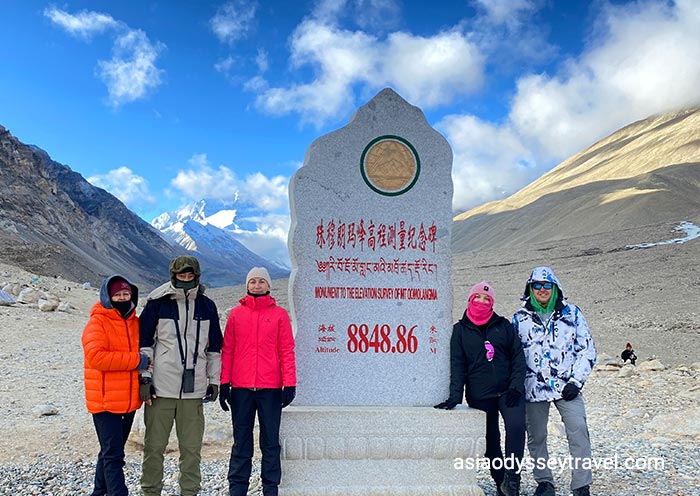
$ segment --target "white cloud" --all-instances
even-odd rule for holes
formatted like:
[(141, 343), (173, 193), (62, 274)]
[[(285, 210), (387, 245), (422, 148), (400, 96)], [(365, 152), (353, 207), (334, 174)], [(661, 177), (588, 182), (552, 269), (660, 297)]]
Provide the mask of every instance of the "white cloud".
[(117, 27), (120, 23), (107, 14), (84, 10), (74, 15), (54, 7), (44, 9), (44, 15), (51, 20), (51, 22), (63, 29), (73, 36), (89, 39), (94, 34), (103, 32), (109, 29)]
[(157, 88), (161, 83), (161, 77), (164, 71), (158, 68), (155, 63), (160, 52), (164, 49), (165, 45), (159, 42), (153, 43), (143, 31), (134, 29), (106, 14), (85, 10), (75, 15), (54, 8), (44, 10), (44, 15), (57, 25), (73, 35), (88, 39), (94, 34), (113, 28), (117, 31), (112, 49), (112, 60), (99, 60), (95, 73), (107, 86), (109, 104), (114, 107), (140, 99), (146, 96), (149, 90)]
[(380, 30), (390, 28), (396, 25), (399, 21), (401, 12), (398, 3), (394, 0), (322, 0), (317, 2), (313, 12), (313, 17), (325, 24), (335, 25), (342, 18), (350, 18), (360, 27), (364, 29), (373, 29)]
[(434, 36), (427, 38), (399, 32), (391, 34), (382, 53), (382, 59), (380, 63), (385, 84), (393, 87), (412, 103), (424, 107), (433, 107), (450, 102), (457, 96), (468, 94), (480, 87), (483, 82), (483, 58), (477, 47), (469, 42), (466, 36), (458, 31), (440, 33)]
[(494, 24), (502, 24), (507, 26), (512, 29), (516, 29), (521, 23), (524, 17), (536, 10), (542, 2), (541, 0), (475, 0), (475, 4), (483, 10), (488, 21)]
[(221, 5), (217, 10), (216, 14), (210, 21), (210, 27), (219, 40), (222, 42), (231, 44), (238, 40), (246, 37), (253, 24), (258, 3), (247, 0), (234, 0)]
[(257, 55), (255, 61), (259, 72), (262, 73), (266, 72), (268, 70), (269, 66), (268, 56), (266, 51), (262, 49), (258, 49)]
[(252, 206), (261, 211), (272, 212), (282, 209), (287, 209), (288, 201), (288, 177), (280, 176), (268, 177), (259, 172), (250, 174), (244, 179), (238, 178), (235, 172), (226, 166), (221, 165), (217, 168), (210, 167), (206, 154), (196, 154), (189, 160), (193, 167), (186, 170), (181, 170), (171, 182), (171, 186), (177, 190), (188, 199), (197, 200), (208, 198), (232, 202), (235, 198), (243, 204)]
[(215, 70), (222, 73), (227, 74), (231, 71), (234, 63), (234, 57), (229, 55), (225, 58), (218, 61), (214, 66)]
[(673, 5), (646, 1), (618, 7), (608, 6), (601, 13), (597, 36), (581, 56), (566, 63), (556, 76), (542, 74), (525, 76), (519, 80), (510, 118), (515, 126), (546, 157), (559, 160), (581, 150), (603, 136), (631, 122), (652, 114), (693, 105), (700, 103), (700, 66), (697, 62), (697, 55), (700, 51), (700, 6), (691, 0), (679, 0)]
[(393, 86), (414, 104), (423, 107), (433, 107), (450, 101), (459, 95), (467, 95), (482, 84), (483, 60), (477, 47), (468, 41), (468, 37), (456, 31), (439, 33), (431, 37), (422, 37), (404, 33), (392, 33), (385, 42), (361, 31), (345, 30), (308, 18), (298, 26), (291, 40), (292, 52), (290, 60), (294, 68), (309, 66), (318, 74), (312, 82), (284, 87), (271, 87), (258, 81), (257, 87), (261, 90), (256, 99), (256, 105), (263, 111), (277, 115), (298, 112), (304, 122), (311, 122), (319, 126), (329, 119), (352, 109), (354, 105), (353, 85), (360, 84), (373, 91), (384, 86)]
[(459, 116), (453, 115), (445, 118), (435, 126), (446, 135), (453, 149), (453, 180), (454, 186), (453, 207), (454, 211), (462, 211), (485, 202), (506, 197), (534, 179), (544, 171), (537, 169), (534, 157), (524, 145), (516, 132), (507, 126), (500, 127), (481, 121), (473, 116)]
[(111, 60), (98, 62), (98, 73), (100, 77), (107, 86), (110, 104), (115, 107), (143, 98), (149, 90), (158, 87), (161, 83), (162, 70), (155, 66), (155, 62), (159, 53), (165, 46), (161, 43), (152, 43), (142, 30), (131, 30), (117, 38), (113, 47), (113, 56)]
[(266, 258), (287, 267), (291, 267), (287, 245), (287, 239), (291, 221), (289, 214), (273, 214), (271, 213), (263, 216), (251, 217), (246, 217), (236, 220), (242, 222), (251, 223), (256, 226), (255, 230), (234, 229), (238, 240), (254, 253), (261, 254)]
[(98, 175), (87, 178), (88, 182), (107, 191), (116, 197), (129, 207), (133, 209), (143, 206), (147, 206), (154, 205), (156, 200), (149, 190), (148, 182), (142, 177), (133, 173), (128, 167), (122, 166), (103, 175)]

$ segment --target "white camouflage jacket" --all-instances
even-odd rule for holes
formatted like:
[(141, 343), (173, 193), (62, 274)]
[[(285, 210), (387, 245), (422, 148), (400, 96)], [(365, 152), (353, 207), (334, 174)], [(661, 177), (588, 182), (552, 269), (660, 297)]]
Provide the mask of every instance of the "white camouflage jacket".
[[(522, 307), (514, 314), (513, 324), (521, 339), (527, 366), (525, 381), (525, 393), (527, 402), (551, 401), (560, 399), (562, 390), (567, 382), (571, 382), (578, 387), (582, 388), (597, 360), (595, 345), (587, 323), (581, 310), (577, 306), (567, 302), (561, 285), (550, 267), (536, 267), (525, 285)], [(534, 281), (550, 281), (558, 287), (558, 299), (553, 314), (547, 322), (542, 322), (530, 303), (529, 292), (529, 284)]]

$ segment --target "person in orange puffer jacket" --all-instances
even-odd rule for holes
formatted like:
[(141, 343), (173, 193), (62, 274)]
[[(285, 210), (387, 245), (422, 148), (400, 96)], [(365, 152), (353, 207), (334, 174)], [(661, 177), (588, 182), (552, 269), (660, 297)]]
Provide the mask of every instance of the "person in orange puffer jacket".
[(222, 409), (226, 411), (231, 410), (234, 442), (232, 447), (228, 474), (229, 496), (245, 496), (248, 492), (253, 453), (253, 434), (256, 411), (260, 426), (259, 445), (262, 453), (261, 474), (263, 496), (277, 496), (281, 475), (279, 434), (282, 409), (293, 401), (296, 391), (296, 370), (293, 332), (288, 314), (270, 295), (270, 275), (264, 267), (253, 267), (246, 276), (247, 295), (239, 301), (239, 305), (231, 310), (226, 324), (222, 349), (221, 389), (219, 399)]
[(132, 425), (135, 412), (142, 404), (139, 394), (139, 382), (138, 371), (148, 369), (149, 357), (139, 351), (139, 322), (135, 312), (138, 299), (138, 288), (122, 276), (114, 275), (103, 280), (100, 292), (100, 301), (94, 305), (82, 335), (82, 343), (84, 351), (84, 376), (87, 409), (92, 416), (100, 446), (96, 467), (92, 496), (128, 496), (123, 470), (124, 464), (124, 447)]

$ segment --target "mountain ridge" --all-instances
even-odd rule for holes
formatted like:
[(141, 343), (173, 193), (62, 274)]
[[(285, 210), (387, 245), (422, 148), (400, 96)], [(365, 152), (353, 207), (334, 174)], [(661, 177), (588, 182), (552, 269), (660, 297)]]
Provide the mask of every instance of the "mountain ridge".
[(489, 202), (454, 217), (452, 245), (455, 252), (473, 251), (497, 244), (516, 246), (535, 241), (548, 241), (573, 238), (581, 234), (593, 234), (653, 224), (698, 220), (700, 213), (700, 106), (665, 114), (655, 115), (624, 127), (564, 161), (550, 171), (506, 199)]

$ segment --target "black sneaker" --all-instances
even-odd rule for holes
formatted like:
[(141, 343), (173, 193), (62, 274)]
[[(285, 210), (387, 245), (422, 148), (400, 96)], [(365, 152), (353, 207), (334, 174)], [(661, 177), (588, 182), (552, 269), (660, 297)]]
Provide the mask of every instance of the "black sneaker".
[(573, 496), (590, 496), (590, 490), (589, 492), (590, 487), (591, 486), (587, 485), (586, 486), (574, 489), (573, 492)]
[(537, 487), (533, 496), (556, 496), (555, 489), (553, 484), (549, 482), (540, 482)]

